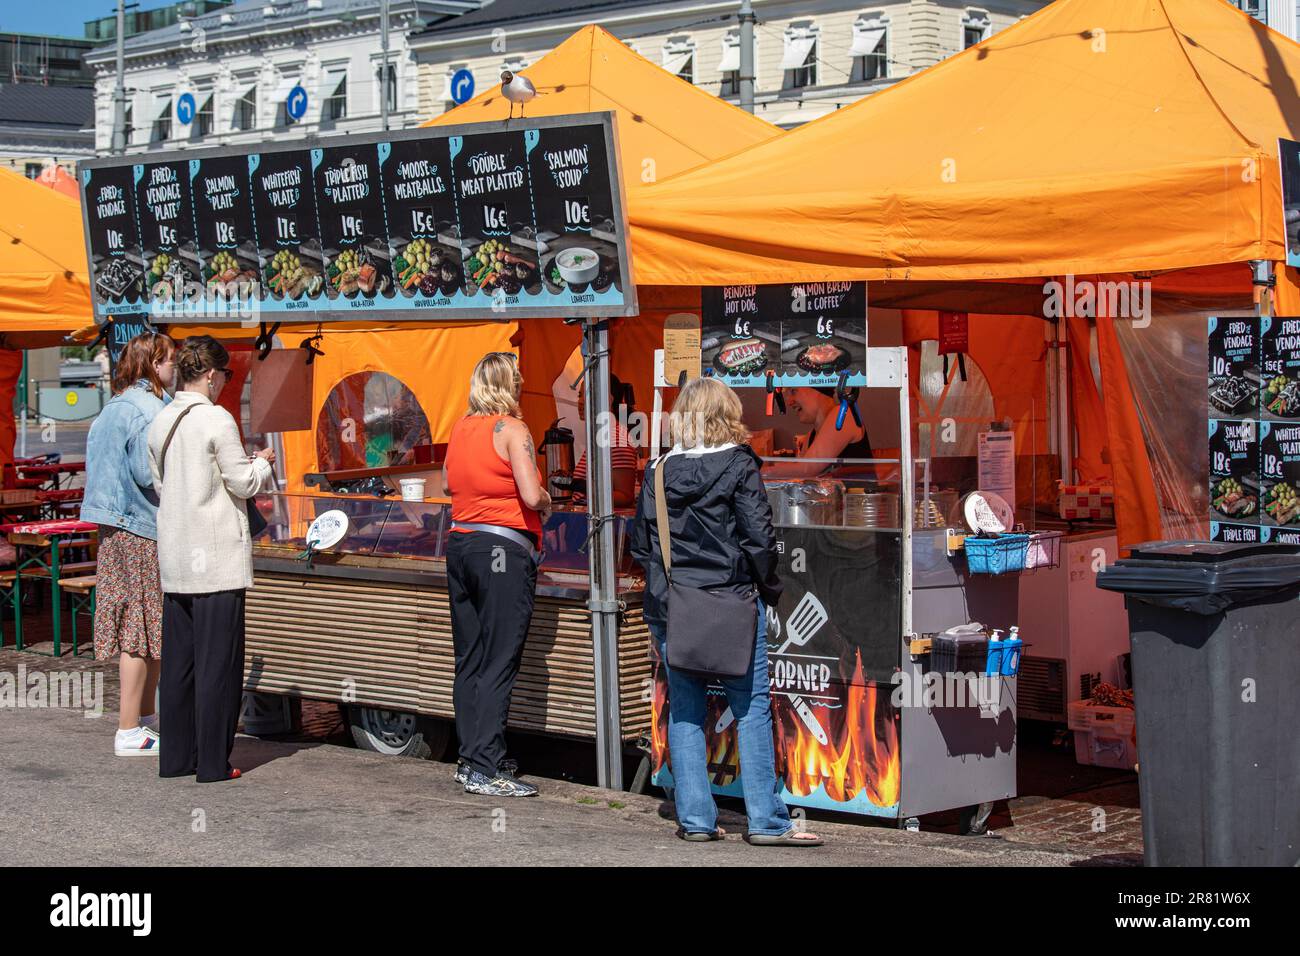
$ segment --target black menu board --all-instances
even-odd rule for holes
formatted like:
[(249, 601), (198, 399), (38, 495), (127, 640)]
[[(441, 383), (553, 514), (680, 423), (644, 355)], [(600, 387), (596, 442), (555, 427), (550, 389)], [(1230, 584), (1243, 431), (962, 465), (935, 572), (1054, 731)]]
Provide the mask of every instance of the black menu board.
[(831, 387), (841, 382), (857, 388), (866, 384), (866, 285), (860, 282), (843, 282), (706, 288), (702, 290), (701, 346), (705, 373), (720, 376), (734, 386), (765, 386), (770, 378), (777, 387)]
[(324, 264), (322, 258), (310, 153), (305, 150), (290, 150), (249, 155), (247, 162), (262, 289), (262, 309), (291, 312), (308, 310), (322, 295)]
[(349, 308), (372, 309), (381, 298), (391, 298), (394, 293), (378, 155), (375, 144), (366, 143), (311, 150), (320, 242), (325, 265), (324, 293), (338, 307), (345, 302)]
[(1208, 320), (1207, 348), (1208, 362), (1207, 393), (1208, 425), (1208, 487), (1210, 538), (1218, 542), (1258, 542), (1268, 539), (1262, 527), (1265, 489), (1261, 469), (1260, 445), (1261, 369), (1261, 319), (1256, 316), (1212, 317)]
[(99, 158), (82, 164), (87, 248), (97, 280), (96, 310), (101, 317), (146, 303), (169, 322), (250, 319), (246, 310), (224, 312), (217, 292), (235, 283), (241, 301), (272, 320), (303, 313), (312, 320), (354, 319), (359, 309), (393, 318), (501, 319), (510, 316), (610, 317), (637, 313), (623, 208), (613, 114), (602, 113), (333, 138), (246, 148), (230, 147), (151, 155), (148, 163)]
[(134, 168), (128, 165), (81, 170), (83, 205), (86, 209), (86, 239), (96, 310), (103, 316), (138, 312), (143, 291), (144, 264), (138, 234), (134, 192)]
[(1261, 498), (1261, 522), (1264, 527), (1265, 540), (1300, 545), (1300, 423), (1288, 423), (1265, 421), (1260, 426)]
[(198, 257), (206, 293), (214, 297), (219, 296), (237, 303), (259, 294), (260, 271), (247, 160), (240, 155), (197, 160), (191, 179)]
[(431, 308), (450, 304), (463, 293), (465, 282), (464, 257), (460, 243), (456, 204), (454, 200), (449, 143), (446, 139), (379, 143), (377, 148), (383, 185), (393, 282), (401, 296), (413, 300), (417, 308)]
[(198, 281), (199, 267), (195, 242), (194, 215), (191, 199), (190, 178), (191, 161), (176, 161), (135, 165), (135, 205), (145, 268), (144, 291), (153, 313), (168, 316), (181, 309)]
[(1262, 317), (1260, 343), (1261, 350), (1260, 363), (1261, 388), (1260, 401), (1260, 417), (1266, 421), (1300, 422), (1300, 317)]

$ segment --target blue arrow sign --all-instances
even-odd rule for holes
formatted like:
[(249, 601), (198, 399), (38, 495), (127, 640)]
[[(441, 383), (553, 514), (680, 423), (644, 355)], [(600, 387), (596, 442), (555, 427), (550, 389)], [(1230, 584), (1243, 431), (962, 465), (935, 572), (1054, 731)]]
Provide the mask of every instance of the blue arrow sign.
[(474, 75), (467, 69), (463, 68), (456, 71), (451, 80), (450, 88), (452, 100), (458, 105), (465, 103), (473, 97), (475, 88)]
[(295, 121), (300, 120), (306, 115), (308, 103), (308, 94), (302, 86), (296, 85), (289, 91), (286, 101), (286, 113)]
[(192, 93), (186, 92), (179, 96), (176, 107), (176, 116), (179, 123), (183, 125), (188, 125), (193, 121), (196, 111), (196, 100)]

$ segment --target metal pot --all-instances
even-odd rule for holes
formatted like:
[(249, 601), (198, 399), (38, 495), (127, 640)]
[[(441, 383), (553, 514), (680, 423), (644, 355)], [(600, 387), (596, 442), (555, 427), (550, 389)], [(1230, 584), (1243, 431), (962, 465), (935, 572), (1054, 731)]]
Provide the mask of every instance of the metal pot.
[(772, 507), (774, 524), (778, 526), (839, 526), (843, 524), (844, 486), (841, 482), (827, 479), (809, 479), (771, 482), (767, 484), (767, 496)]
[(897, 528), (901, 526), (901, 496), (895, 492), (863, 492), (852, 492), (846, 496), (844, 508), (846, 525), (854, 527), (875, 528)]

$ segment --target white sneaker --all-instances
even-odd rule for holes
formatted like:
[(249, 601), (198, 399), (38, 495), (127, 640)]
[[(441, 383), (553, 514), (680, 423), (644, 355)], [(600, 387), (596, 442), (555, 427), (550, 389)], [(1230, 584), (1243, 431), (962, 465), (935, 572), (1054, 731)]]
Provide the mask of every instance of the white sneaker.
[(117, 730), (115, 737), (115, 756), (158, 756), (160, 744), (160, 735), (148, 727), (138, 727), (131, 730)]

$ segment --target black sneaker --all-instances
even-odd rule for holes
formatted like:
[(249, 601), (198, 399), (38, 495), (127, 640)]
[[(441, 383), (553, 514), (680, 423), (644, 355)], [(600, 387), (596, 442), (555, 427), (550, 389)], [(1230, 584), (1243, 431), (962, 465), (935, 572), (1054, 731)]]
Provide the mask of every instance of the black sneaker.
[[(517, 776), (519, 767), (518, 762), (510, 758), (505, 758), (499, 763), (498, 772), (513, 777)], [(467, 764), (463, 758), (458, 758), (454, 778), (455, 782), (462, 785), (466, 783), (468, 771)]]
[(538, 795), (538, 788), (507, 775), (502, 774), (490, 779), (486, 775), (470, 770), (464, 785), (465, 792), (486, 795), (505, 797), (529, 797)]

